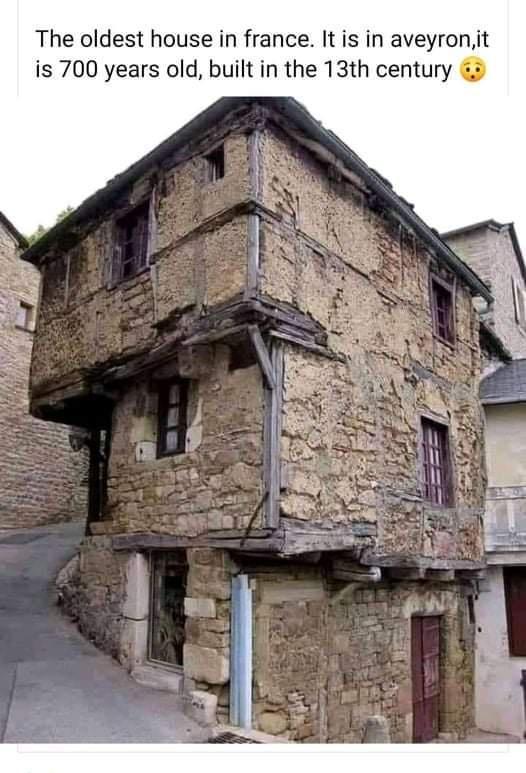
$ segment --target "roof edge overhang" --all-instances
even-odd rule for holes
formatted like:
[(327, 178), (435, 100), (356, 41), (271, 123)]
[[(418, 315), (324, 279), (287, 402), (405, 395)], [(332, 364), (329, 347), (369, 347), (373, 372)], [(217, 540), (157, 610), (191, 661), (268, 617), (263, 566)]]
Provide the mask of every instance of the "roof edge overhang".
[(486, 220), (471, 224), (448, 231), (441, 234), (442, 239), (447, 239), (451, 238), (486, 228), (497, 232), (508, 231), (517, 260), (525, 282), (526, 282), (526, 263), (520, 245), (514, 223), (513, 221), (506, 223), (501, 223), (492, 218)]
[(526, 393), (519, 393), (515, 396), (499, 397), (490, 397), (481, 399), (481, 405), (511, 405), (515, 404), (526, 403)]
[(25, 249), (29, 246), (28, 240), (24, 237), (7, 217), (4, 213), (0, 211), (0, 222), (9, 233), (16, 242), (20, 248)]
[(71, 227), (79, 224), (99, 210), (117, 193), (132, 183), (153, 165), (198, 135), (206, 131), (232, 111), (250, 103), (259, 103), (277, 112), (293, 123), (308, 136), (321, 144), (351, 170), (365, 181), (369, 188), (389, 207), (398, 215), (402, 222), (419, 236), (431, 252), (464, 280), (474, 294), (482, 297), (490, 304), (493, 300), (489, 287), (443, 242), (438, 232), (430, 228), (398, 194), (374, 171), (334, 134), (326, 129), (296, 100), (290, 97), (223, 97), (199, 114), (175, 133), (86, 200), (66, 218), (54, 226), (22, 255), (24, 259), (36, 264), (58, 237)]

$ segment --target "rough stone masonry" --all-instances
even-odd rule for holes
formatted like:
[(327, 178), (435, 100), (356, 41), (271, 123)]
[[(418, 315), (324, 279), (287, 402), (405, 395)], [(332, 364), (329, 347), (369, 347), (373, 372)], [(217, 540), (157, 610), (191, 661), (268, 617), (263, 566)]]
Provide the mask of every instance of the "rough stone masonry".
[[(175, 667), (186, 691), (207, 692), (217, 700), (217, 718), (227, 720), (236, 643), (231, 640), (232, 576), (248, 574), (252, 603), (252, 724), (258, 729), (297, 741), (361, 742), (369, 717), (385, 716), (393, 741), (419, 740), (421, 732), (461, 739), (473, 722), (472, 595), (483, 566), (481, 530), (485, 483), (482, 420), (476, 391), (480, 368), (479, 325), (471, 295), (492, 299), (486, 286), (380, 177), (292, 99), (227, 98), (215, 104), (95, 194), (25, 254), (43, 273), (42, 299), (32, 365), (31, 410), (40, 418), (79, 425), (110, 440), (105, 473), (99, 479), (92, 445), (92, 490), (105, 489), (81, 549), (78, 577), (68, 603), (84, 632), (133, 671), (148, 663), (160, 673), (175, 669), (152, 655), (161, 630), (172, 653), (182, 642), (166, 630), (184, 615), (183, 658)], [(417, 682), (421, 675), (412, 637), (414, 620), (438, 618), (440, 637), (433, 675), (432, 727), (421, 730)], [(447, 478), (448, 500), (433, 504), (423, 481), (425, 421), (446, 441), (437, 464)], [(436, 284), (448, 292), (450, 339), (438, 335), (433, 295)], [(157, 562), (170, 554), (187, 575), (157, 575)], [(157, 608), (158, 588), (165, 588), (164, 602)]]
[(29, 412), (29, 374), (39, 292), (40, 279), (38, 270), (19, 259), (21, 249), (27, 245), (24, 239), (0, 212), (0, 480), (0, 528), (30, 527), (62, 520), (69, 520), (86, 517), (87, 458), (83, 452), (75, 454), (68, 443), (68, 427), (55, 426), (32, 417)]

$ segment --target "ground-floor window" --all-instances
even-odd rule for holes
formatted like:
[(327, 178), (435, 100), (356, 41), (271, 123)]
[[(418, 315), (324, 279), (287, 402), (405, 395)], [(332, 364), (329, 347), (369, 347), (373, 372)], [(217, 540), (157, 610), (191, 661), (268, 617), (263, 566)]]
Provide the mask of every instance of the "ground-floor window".
[(515, 656), (526, 656), (526, 567), (504, 567), (503, 570), (507, 617), (509, 649), (510, 655)]
[(183, 654), (185, 619), (184, 612), (184, 599), (186, 595), (187, 565), (185, 550), (152, 554), (152, 569), (151, 574), (152, 580), (149, 648), (149, 656), (151, 660), (175, 666), (183, 666)]

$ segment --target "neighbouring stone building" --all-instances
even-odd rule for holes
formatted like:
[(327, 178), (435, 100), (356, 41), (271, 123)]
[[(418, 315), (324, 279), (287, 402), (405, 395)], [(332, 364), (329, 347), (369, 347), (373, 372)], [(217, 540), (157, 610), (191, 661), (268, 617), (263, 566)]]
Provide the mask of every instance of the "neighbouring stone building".
[(39, 293), (40, 276), (37, 269), (20, 259), (20, 252), (28, 246), (26, 240), (4, 215), (0, 212), (0, 529), (35, 526), (57, 521), (85, 517), (87, 487), (85, 454), (73, 452), (68, 440), (69, 428), (52, 425), (32, 417), (29, 412), (29, 373)]
[(462, 738), (473, 723), (473, 593), (483, 566), (482, 518), (485, 486), (482, 412), (477, 398), (480, 366), (479, 321), (471, 296), (493, 301), (488, 288), (389, 185), (292, 98), (227, 98), (220, 100), (92, 196), (23, 255), (42, 270), (43, 288), (32, 366), (31, 411), (42, 419), (86, 427), (90, 434), (90, 535), (82, 542), (76, 591), (68, 601), (83, 631), (142, 680), (181, 688), (219, 718), (299, 741), (361, 742), (367, 717), (384, 714), (395, 742)]
[(513, 222), (502, 224), (494, 220), (487, 220), (445, 233), (441, 236), (469, 266), (475, 271), (491, 290), (495, 302), (488, 308), (481, 309), (482, 320), (490, 327), (505, 345), (514, 358), (526, 357), (526, 301), (524, 295), (526, 276), (526, 268)]
[(526, 395), (526, 268), (514, 226), (490, 220), (460, 229), (444, 236), (462, 257), (491, 285), (494, 303), (483, 316), (481, 344), (485, 355), (480, 397), (484, 408), (488, 481), (484, 527), (488, 577), (480, 584), (475, 607), (477, 622), (476, 649), (476, 725), (489, 732), (506, 733), (522, 739), (526, 731)]

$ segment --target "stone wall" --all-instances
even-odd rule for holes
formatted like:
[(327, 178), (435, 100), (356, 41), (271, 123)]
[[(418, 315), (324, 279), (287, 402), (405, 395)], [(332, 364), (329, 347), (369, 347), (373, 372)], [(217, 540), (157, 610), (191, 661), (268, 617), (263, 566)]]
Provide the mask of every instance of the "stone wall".
[[(268, 127), (261, 140), (263, 196), (267, 210), (261, 226), (261, 291), (313, 317), (326, 331), (333, 360), (293, 347), (286, 347), (282, 455), (287, 468), (286, 491), (282, 498), (282, 511), (291, 518), (340, 524), (363, 521), (377, 523), (379, 545), (387, 552), (400, 552), (439, 557), (482, 559), (481, 520), (485, 487), (482, 417), (477, 395), (480, 360), (477, 319), (469, 290), (459, 281), (455, 282), (455, 346), (444, 344), (432, 334), (429, 270), (442, 271), (414, 236), (381, 212), (372, 210), (355, 186), (327, 175), (323, 165), (278, 130)], [(419, 451), (421, 418), (423, 414), (448, 424), (455, 481), (455, 507), (439, 513), (428, 510), (422, 500)]]
[[(57, 521), (84, 518), (86, 514), (87, 476), (87, 460), (84, 452), (75, 453), (71, 450), (68, 439), (68, 428), (34, 419), (29, 413), (29, 373), (40, 282), (39, 271), (19, 259), (19, 249), (11, 235), (0, 224), (0, 528), (29, 527)], [(31, 307), (28, 330), (16, 326), (17, 311), (21, 301)]]
[[(214, 182), (208, 182), (206, 154), (212, 141), (215, 145), (222, 135), (220, 126), (210, 138), (199, 138), (194, 147), (189, 147), (185, 158), (174, 160), (171, 169), (154, 169), (141, 178), (97, 219), (89, 222), (83, 232), (75, 235), (76, 244), (50, 251), (42, 268), (43, 287), (39, 327), (32, 364), (32, 391), (37, 395), (56, 385), (74, 384), (81, 381), (89, 368), (141, 352), (165, 335), (159, 328), (186, 313), (199, 315), (203, 309), (219, 304), (242, 293), (246, 280), (247, 216), (224, 216), (224, 212), (248, 199), (248, 139), (243, 129), (224, 138), (225, 176)], [(127, 280), (117, 283), (112, 275), (116, 220), (124, 213), (143, 200), (150, 200), (154, 214), (149, 243), (150, 268)]]
[[(112, 445), (109, 474), (109, 493), (105, 524), (107, 533), (153, 532), (193, 537), (217, 529), (245, 529), (262, 499), (262, 453), (263, 390), (258, 366), (230, 370), (230, 349), (223, 346), (207, 352), (198, 352), (184, 365), (181, 359), (172, 366), (180, 373), (193, 375), (189, 395), (187, 453), (157, 459), (156, 454), (158, 398), (155, 378), (138, 379), (123, 390), (113, 416)], [(261, 520), (260, 512), (252, 524), (257, 526)], [(166, 375), (168, 371), (164, 368), (156, 374)]]
[(78, 568), (68, 580), (63, 591), (64, 611), (76, 621), (81, 632), (99, 648), (116, 658), (121, 658), (125, 656), (122, 644), (124, 625), (124, 617), (127, 586), (126, 582), (128, 554), (113, 552), (111, 545), (111, 539), (104, 536), (84, 538), (80, 551)]
[(512, 289), (512, 277), (522, 292), (526, 291), (526, 284), (513, 243), (510, 234), (510, 224), (500, 225), (490, 222), (475, 229), (468, 229), (464, 232), (454, 233), (450, 237), (446, 235), (446, 240), (462, 259), (490, 286), (495, 302), (489, 314), (484, 315), (493, 326), (496, 333), (514, 357), (526, 357), (526, 331), (517, 324)]
[(388, 719), (392, 742), (410, 742), (412, 737), (411, 616), (417, 614), (441, 614), (440, 684), (441, 688), (440, 732), (461, 739), (473, 725), (473, 625), (469, 622), (466, 592), (459, 584), (423, 585), (416, 583), (382, 583), (373, 587), (353, 585), (342, 593), (342, 586), (328, 580), (317, 570), (300, 569), (284, 571), (274, 568), (272, 572), (253, 570), (256, 582), (255, 631), (255, 687), (254, 704), (255, 726), (263, 731), (284, 735), (292, 740), (312, 742), (361, 743), (367, 717), (380, 714)]

